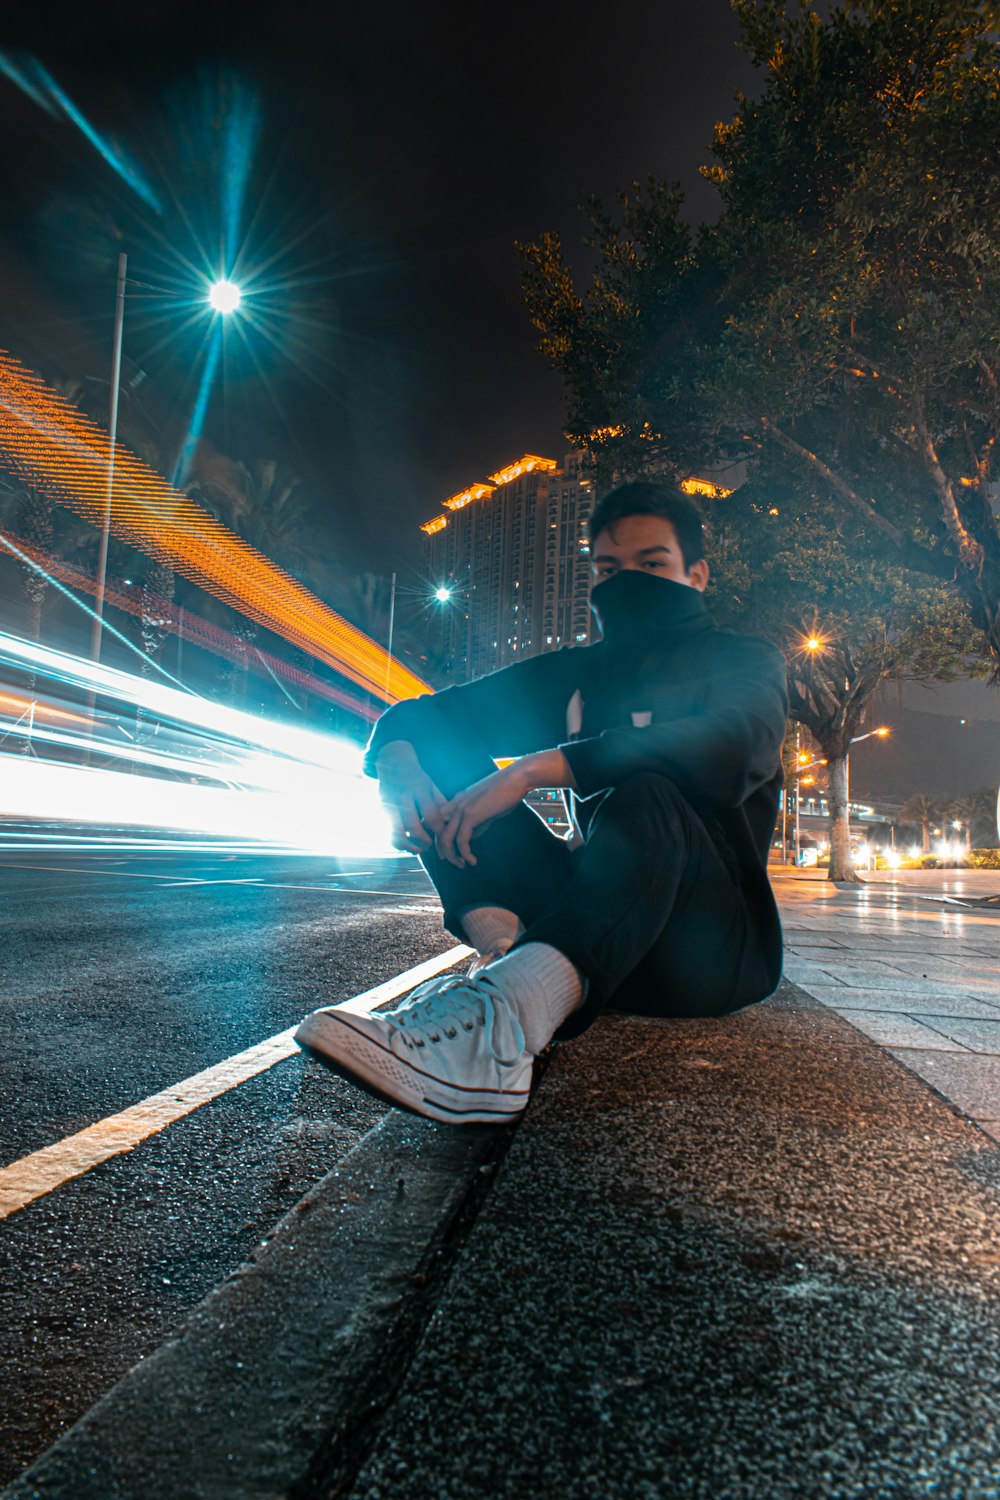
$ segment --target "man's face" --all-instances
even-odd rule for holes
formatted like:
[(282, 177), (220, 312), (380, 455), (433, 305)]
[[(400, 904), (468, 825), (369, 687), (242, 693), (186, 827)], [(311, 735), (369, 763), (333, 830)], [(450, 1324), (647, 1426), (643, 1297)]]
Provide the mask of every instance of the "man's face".
[(593, 547), (592, 568), (595, 583), (599, 583), (619, 572), (628, 570), (639, 571), (686, 585), (701, 592), (706, 588), (709, 575), (708, 566), (704, 559), (695, 562), (690, 570), (686, 569), (682, 552), (672, 523), (661, 516), (639, 514), (624, 517), (598, 534)]

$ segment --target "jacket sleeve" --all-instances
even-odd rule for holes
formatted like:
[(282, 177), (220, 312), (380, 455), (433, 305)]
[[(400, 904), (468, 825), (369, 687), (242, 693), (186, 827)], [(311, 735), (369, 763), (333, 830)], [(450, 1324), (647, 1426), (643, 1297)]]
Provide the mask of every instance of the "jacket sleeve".
[(779, 765), (788, 708), (786, 667), (781, 653), (767, 641), (743, 636), (736, 650), (710, 674), (700, 713), (640, 728), (618, 728), (561, 747), (570, 765), (582, 797), (618, 784), (628, 776), (645, 771), (659, 772), (672, 778), (691, 801), (720, 808), (738, 807), (760, 786), (772, 779)]
[(417, 742), (430, 733), (461, 736), (473, 728), (495, 758), (518, 756), (555, 747), (566, 734), (566, 707), (575, 687), (576, 671), (573, 648), (566, 648), (532, 657), (465, 684), (398, 703), (386, 711), (376, 723), (366, 750), (364, 768), (366, 775), (375, 776), (375, 761), (382, 746), (394, 740)]

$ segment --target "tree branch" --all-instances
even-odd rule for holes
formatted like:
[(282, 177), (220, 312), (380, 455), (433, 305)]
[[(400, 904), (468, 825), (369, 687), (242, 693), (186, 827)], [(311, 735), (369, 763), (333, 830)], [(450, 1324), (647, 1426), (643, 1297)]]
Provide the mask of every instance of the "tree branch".
[(914, 428), (919, 440), (926, 467), (938, 496), (947, 530), (958, 551), (963, 569), (980, 578), (985, 560), (985, 553), (982, 545), (967, 528), (960, 513), (951, 481), (943, 469), (923, 413), (922, 402), (917, 401), (914, 413)]
[[(899, 403), (904, 404), (907, 398), (905, 394), (906, 384), (902, 379), (877, 368), (873, 362), (859, 352), (851, 348), (847, 348), (844, 352), (855, 362), (856, 366), (865, 368), (868, 372), (869, 377), (879, 382), (885, 389), (887, 394)], [(848, 367), (847, 373), (852, 373)]]
[(822, 477), (830, 487), (882, 535), (898, 548), (904, 549), (909, 541), (893, 524), (883, 517), (820, 458), (780, 429), (769, 418), (761, 416), (760, 426), (776, 440), (786, 451), (804, 461)]

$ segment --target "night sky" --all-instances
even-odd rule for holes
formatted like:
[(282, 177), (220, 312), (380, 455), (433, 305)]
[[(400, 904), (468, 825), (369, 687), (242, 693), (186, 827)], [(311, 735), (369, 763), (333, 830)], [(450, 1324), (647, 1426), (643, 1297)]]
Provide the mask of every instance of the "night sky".
[[(758, 79), (740, 50), (728, 0), (627, 0), (601, 9), (573, 4), (276, 5), (119, 3), (4, 18), (7, 55), (37, 58), (114, 154), (127, 157), (153, 208), (62, 113), (54, 117), (1, 76), (0, 343), (44, 373), (108, 378), (117, 253), (128, 251), (130, 281), (125, 334), (125, 380), (145, 373), (131, 401), (162, 450), (175, 451), (194, 407), (209, 321), (200, 304), (206, 274), (220, 266), (228, 221), (253, 298), (244, 338), (227, 332), (224, 368), (209, 407), (204, 436), (232, 458), (278, 457), (299, 474), (316, 523), (313, 546), (344, 573), (390, 572), (419, 587), (422, 522), (438, 512), (443, 498), (526, 451), (562, 456), (562, 393), (519, 303), (520, 262), (513, 243), (556, 229), (582, 266), (580, 203), (589, 192), (604, 197), (647, 173), (682, 182), (693, 225), (715, 217), (715, 194), (699, 175), (716, 120), (731, 115), (736, 90), (754, 91)], [(914, 699), (905, 732), (917, 760), (858, 752), (860, 780), (867, 760), (878, 791), (963, 790), (996, 777), (997, 694), (978, 683)], [(239, 171), (221, 155), (232, 120), (243, 120), (246, 176), (242, 205), (231, 208)]]
[[(220, 110), (257, 105), (260, 120), (239, 234), (248, 271), (265, 265), (267, 337), (227, 338), (227, 372), (211, 406), (206, 435), (233, 457), (282, 457), (301, 473), (318, 508), (325, 543), (353, 567), (383, 569), (420, 556), (418, 527), (449, 494), (527, 450), (562, 456), (561, 384), (534, 349), (535, 336), (519, 303), (520, 262), (513, 243), (556, 228), (573, 247), (582, 235), (581, 201), (652, 173), (684, 183), (693, 223), (715, 216), (714, 192), (698, 175), (715, 120), (730, 113), (736, 89), (754, 85), (727, 0), (626, 0), (600, 11), (575, 4), (254, 6), (97, 4), (5, 42), (35, 54), (104, 138), (120, 141), (163, 206), (158, 213), (133, 192), (71, 123), (51, 118), (7, 79), (0, 79), (4, 139), (18, 142), (0, 167), (5, 207), (0, 243), (4, 281), (0, 333), (10, 348), (38, 365), (103, 376), (109, 363), (116, 251), (128, 251), (130, 277), (153, 286), (193, 281), (181, 261), (218, 246), (224, 209), (218, 148)], [(168, 446), (193, 401), (202, 329), (183, 331), (185, 304), (130, 287), (125, 352), (149, 377), (142, 400)]]

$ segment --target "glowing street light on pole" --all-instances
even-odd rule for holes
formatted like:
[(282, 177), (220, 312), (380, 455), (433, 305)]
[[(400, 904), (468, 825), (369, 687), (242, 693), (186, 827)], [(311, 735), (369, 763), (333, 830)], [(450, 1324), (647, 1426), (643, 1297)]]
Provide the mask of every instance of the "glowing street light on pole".
[(850, 747), (871, 737), (875, 737), (884, 740), (892, 733), (890, 727), (881, 726), (862, 735), (855, 736), (849, 741), (847, 752), (844, 757), (845, 773), (845, 797), (847, 809), (848, 829), (848, 836), (850, 832)]
[(211, 284), (208, 296), (209, 302), (213, 309), (223, 315), (228, 315), (238, 310), (242, 301), (242, 292), (237, 284), (226, 278), (220, 278)]
[[(118, 259), (109, 410), (109, 431), (110, 441), (105, 506), (102, 521), (95, 602), (91, 641), (91, 658), (95, 663), (100, 661), (112, 506), (114, 487), (114, 478), (127, 274), (127, 255), (122, 251)], [(238, 310), (243, 296), (238, 285), (227, 278), (219, 278), (209, 286), (208, 301), (214, 310), (225, 316)]]

